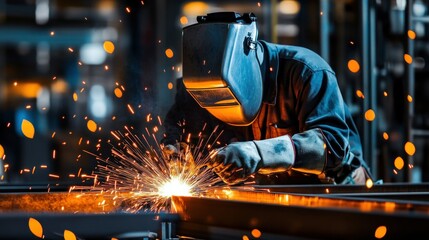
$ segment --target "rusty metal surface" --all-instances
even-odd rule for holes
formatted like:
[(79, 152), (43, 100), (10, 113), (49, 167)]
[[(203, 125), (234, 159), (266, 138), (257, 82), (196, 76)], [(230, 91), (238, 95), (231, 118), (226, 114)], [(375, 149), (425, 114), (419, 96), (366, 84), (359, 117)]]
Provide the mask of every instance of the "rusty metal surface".
[(51, 213), (29, 212), (9, 212), (0, 214), (0, 239), (23, 239), (27, 240), (34, 239), (40, 239), (33, 234), (29, 228), (29, 218), (33, 218), (40, 222), (43, 229), (44, 239), (65, 239), (63, 235), (65, 230), (73, 232), (77, 239), (103, 239), (110, 240), (114, 238), (119, 239), (126, 239), (120, 236), (141, 236), (133, 239), (143, 239), (144, 236), (151, 236), (154, 232), (160, 239), (162, 235), (162, 223), (167, 222), (176, 223), (179, 219), (179, 215), (163, 213), (162, 214), (148, 213), (131, 213), (115, 212), (107, 214), (85, 213)]
[[(375, 230), (382, 225), (387, 229), (386, 236), (382, 239), (399, 238), (409, 239), (417, 236), (429, 239), (429, 202), (424, 200), (428, 193), (428, 184), (388, 184), (368, 188), (364, 186), (309, 185), (303, 186), (258, 186), (220, 187), (211, 189), (201, 197), (185, 197), (173, 196), (174, 213), (127, 213), (122, 211), (127, 208), (122, 201), (113, 199), (112, 195), (93, 192), (47, 192), (31, 190), (16, 192), (14, 188), (0, 194), (0, 239), (38, 239), (29, 231), (28, 222), (30, 217), (40, 221), (47, 239), (63, 239), (62, 233), (67, 229), (74, 232), (80, 239), (109, 239), (136, 233), (142, 236), (150, 232), (161, 233), (161, 222), (172, 222), (176, 233), (184, 239), (188, 237), (202, 239), (242, 239), (245, 235), (252, 239), (252, 230), (257, 229), (262, 232), (262, 239), (374, 239)], [(127, 193), (119, 193), (122, 199), (127, 199)], [(417, 200), (415, 196), (424, 197)], [(402, 196), (402, 200), (395, 197)]]
[[(35, 219), (42, 224), (44, 239), (64, 239), (64, 230), (72, 231), (78, 239), (130, 239), (130, 236), (135, 236), (131, 239), (155, 239), (150, 236), (157, 236), (159, 239), (162, 235), (162, 224), (167, 222), (175, 224), (180, 218), (177, 214), (163, 212), (159, 213), (141, 211), (132, 213), (124, 211), (128, 206), (123, 202), (115, 200), (111, 194), (103, 194), (99, 192), (33, 192), (27, 189), (27, 192), (22, 191), (17, 193), (9, 192), (0, 194), (0, 239), (41, 239), (33, 234), (29, 228), (29, 218)], [(127, 199), (128, 193), (118, 193), (122, 199)]]
[(111, 198), (98, 194), (65, 193), (59, 193), (14, 193), (0, 194), (0, 212), (34, 212), (81, 213), (92, 213), (111, 212), (119, 209), (118, 204), (114, 204)]

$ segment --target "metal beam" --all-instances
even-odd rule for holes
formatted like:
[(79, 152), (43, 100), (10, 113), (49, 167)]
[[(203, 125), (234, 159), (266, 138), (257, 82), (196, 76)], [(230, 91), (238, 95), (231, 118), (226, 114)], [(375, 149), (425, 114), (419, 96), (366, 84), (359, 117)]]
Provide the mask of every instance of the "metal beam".
[(92, 42), (96, 31), (101, 29), (78, 28), (66, 29), (64, 28), (55, 30), (55, 35), (51, 36), (50, 34), (52, 30), (45, 28), (43, 29), (31, 27), (3, 25), (4, 26), (0, 26), (0, 44), (11, 44), (15, 45), (20, 42), (24, 42), (30, 44), (37, 44), (45, 42), (51, 45), (60, 47), (67, 46), (67, 47), (85, 44), (86, 43)]
[[(360, 1), (361, 21), (361, 41), (362, 49), (361, 47), (362, 67), (362, 88), (366, 97), (363, 102), (363, 113), (370, 109), (377, 113), (377, 96), (376, 92), (377, 88), (376, 67), (376, 63), (375, 48), (376, 44), (375, 37), (376, 24), (375, 23), (375, 2), (372, 0), (365, 0)], [(375, 178), (377, 178), (378, 167), (377, 154), (376, 148), (377, 144), (376, 139), (377, 117), (372, 121), (368, 121), (363, 117), (363, 144), (364, 158), (369, 164)]]
[[(404, 12), (405, 16), (404, 33), (404, 54), (408, 54), (414, 58), (414, 47), (413, 40), (408, 37), (408, 30), (413, 30), (412, 12), (413, 0), (408, 0)], [(412, 62), (409, 64), (404, 61), (404, 65), (405, 73), (404, 80), (405, 92), (403, 97), (403, 101), (406, 101), (408, 95), (414, 98), (415, 77), (414, 68), (414, 63)], [(405, 134), (406, 138), (405, 141), (414, 142), (413, 128), (414, 108), (414, 102), (412, 101), (410, 102), (406, 102), (405, 107)], [(409, 155), (405, 156), (404, 175), (404, 181), (411, 182), (412, 178), (411, 168), (409, 166), (413, 165), (413, 157)]]
[(330, 0), (320, 0), (320, 53), (322, 57), (326, 62), (330, 63), (330, 33), (329, 35), (330, 29), (329, 17), (330, 11), (329, 13)]

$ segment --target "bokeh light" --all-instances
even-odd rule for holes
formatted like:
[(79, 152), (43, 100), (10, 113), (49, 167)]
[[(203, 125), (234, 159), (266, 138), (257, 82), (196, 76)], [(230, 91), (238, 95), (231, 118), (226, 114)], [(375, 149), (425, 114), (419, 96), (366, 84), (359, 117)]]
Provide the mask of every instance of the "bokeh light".
[(404, 54), (404, 59), (406, 63), (410, 64), (414, 61), (413, 60), (412, 56), (408, 54)]
[(251, 232), (252, 236), (255, 238), (260, 238), (262, 234), (260, 230), (258, 229), (253, 229)]
[(114, 52), (115, 48), (114, 43), (110, 41), (106, 41), (103, 43), (103, 47), (106, 52), (110, 54), (112, 54)]
[(122, 90), (119, 88), (115, 88), (114, 91), (114, 93), (117, 98), (121, 98), (123, 95)]
[(366, 111), (365, 114), (365, 119), (368, 121), (372, 121), (374, 120), (376, 115), (375, 116), (375, 112), (371, 109), (370, 109)]
[(379, 226), (376, 230), (374, 236), (376, 237), (374, 238), (380, 239), (382, 238), (386, 235), (387, 231), (387, 227), (385, 226)]
[(168, 48), (168, 49), (165, 50), (165, 55), (168, 57), (166, 58), (171, 58), (175, 55), (174, 54), (172, 50)]
[(95, 132), (97, 129), (97, 123), (92, 120), (88, 120), (87, 125), (88, 130), (92, 131), (90, 132)]
[(75, 235), (72, 231), (68, 230), (64, 230), (64, 240), (75, 240), (77, 239)]
[(412, 156), (414, 155), (416, 150), (415, 145), (411, 142), (406, 142), (405, 146), (404, 147), (405, 150), (408, 155)]
[(416, 37), (416, 33), (412, 30), (408, 30), (407, 34), (410, 39), (414, 40)]
[(25, 119), (24, 118), (21, 124), (21, 129), (24, 136), (28, 138), (33, 139), (33, 138), (35, 134), (35, 129), (32, 123), (29, 121)]
[(31, 232), (37, 237), (42, 238), (43, 236), (43, 228), (39, 221), (33, 218), (29, 218), (28, 225)]
[(358, 62), (356, 60), (352, 59), (348, 61), (348, 65), (347, 65), (349, 70), (354, 73), (356, 73), (360, 70), (360, 66)]
[(3, 146), (0, 144), (0, 159), (3, 158), (3, 157), (5, 153)]
[(404, 166), (404, 159), (403, 161), (402, 157), (397, 157), (394, 161), (394, 166), (399, 170), (401, 170)]

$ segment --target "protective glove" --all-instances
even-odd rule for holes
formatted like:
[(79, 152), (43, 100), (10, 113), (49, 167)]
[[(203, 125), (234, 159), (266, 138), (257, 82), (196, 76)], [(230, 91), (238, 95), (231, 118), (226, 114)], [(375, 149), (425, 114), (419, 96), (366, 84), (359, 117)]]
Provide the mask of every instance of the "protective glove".
[(165, 158), (169, 164), (170, 175), (174, 176), (178, 176), (180, 174), (185, 171), (195, 171), (195, 164), (193, 156), (191, 151), (189, 145), (183, 142), (181, 142), (174, 145), (169, 144), (164, 146), (162, 150)]
[(213, 158), (212, 162), (210, 165), (215, 173), (226, 183), (232, 185), (240, 183), (248, 179), (253, 174), (257, 172), (263, 174), (268, 174), (286, 171), (292, 167), (294, 162), (295, 156), (294, 146), (291, 139), (288, 135), (270, 139), (255, 141), (235, 142), (230, 144), (223, 148), (219, 149), (217, 154)]

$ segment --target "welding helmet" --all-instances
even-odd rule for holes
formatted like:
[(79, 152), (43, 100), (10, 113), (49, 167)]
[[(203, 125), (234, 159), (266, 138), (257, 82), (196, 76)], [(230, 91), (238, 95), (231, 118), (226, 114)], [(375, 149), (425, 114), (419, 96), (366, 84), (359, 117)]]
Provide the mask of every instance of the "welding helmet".
[(220, 120), (230, 125), (239, 126), (246, 126), (251, 124), (256, 118), (261, 106), (263, 90), (260, 65), (262, 60), (258, 58), (257, 47), (257, 38), (258, 34), (255, 15), (251, 13), (241, 15), (234, 12), (220, 12), (197, 17), (198, 23), (183, 28), (183, 82), (187, 90), (201, 107)]

